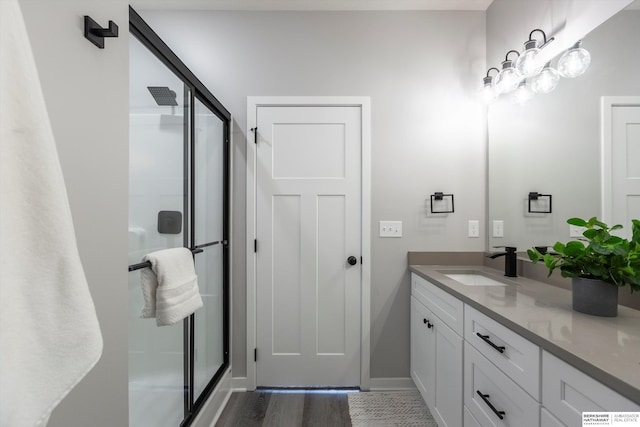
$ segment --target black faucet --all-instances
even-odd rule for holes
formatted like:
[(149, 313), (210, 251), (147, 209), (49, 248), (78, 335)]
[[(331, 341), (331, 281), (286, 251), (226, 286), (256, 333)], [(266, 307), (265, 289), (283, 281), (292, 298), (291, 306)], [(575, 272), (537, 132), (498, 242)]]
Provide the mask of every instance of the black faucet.
[(515, 247), (505, 246), (505, 252), (501, 252), (489, 255), (489, 258), (494, 259), (505, 255), (505, 276), (510, 277), (517, 277), (517, 248)]

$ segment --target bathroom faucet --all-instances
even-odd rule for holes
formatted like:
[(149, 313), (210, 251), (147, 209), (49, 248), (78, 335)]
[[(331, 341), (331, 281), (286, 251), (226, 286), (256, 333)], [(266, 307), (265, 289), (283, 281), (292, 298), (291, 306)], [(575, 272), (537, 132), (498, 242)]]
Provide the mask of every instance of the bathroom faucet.
[(501, 252), (489, 255), (489, 258), (494, 259), (505, 255), (505, 276), (510, 277), (517, 277), (517, 248), (515, 247), (505, 246), (505, 252)]

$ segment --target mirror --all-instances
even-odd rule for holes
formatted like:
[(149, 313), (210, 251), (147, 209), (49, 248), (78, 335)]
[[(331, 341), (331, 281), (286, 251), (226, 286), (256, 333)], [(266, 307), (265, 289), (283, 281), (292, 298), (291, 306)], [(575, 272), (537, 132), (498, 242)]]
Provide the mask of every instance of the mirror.
[[(633, 5), (619, 12), (585, 36), (581, 45), (591, 53), (591, 66), (584, 75), (571, 79), (562, 78), (554, 91), (546, 95), (538, 95), (523, 104), (517, 104), (503, 97), (495, 101), (488, 109), (488, 179), (489, 209), (487, 234), (489, 248), (502, 245), (515, 246), (521, 251), (534, 246), (551, 246), (557, 241), (566, 241), (570, 238), (567, 218), (597, 216), (602, 219), (602, 114), (601, 109), (602, 97), (617, 96), (640, 96), (640, 9), (637, 0)], [(530, 192), (552, 195), (552, 213), (530, 213), (528, 196)], [(532, 203), (533, 210), (547, 210), (549, 199), (542, 197)], [(504, 237), (493, 237), (493, 223), (502, 220)], [(625, 229), (630, 228), (630, 223), (622, 223)], [(640, 219), (640, 211), (633, 216)], [(557, 58), (552, 61), (553, 67), (557, 62)]]

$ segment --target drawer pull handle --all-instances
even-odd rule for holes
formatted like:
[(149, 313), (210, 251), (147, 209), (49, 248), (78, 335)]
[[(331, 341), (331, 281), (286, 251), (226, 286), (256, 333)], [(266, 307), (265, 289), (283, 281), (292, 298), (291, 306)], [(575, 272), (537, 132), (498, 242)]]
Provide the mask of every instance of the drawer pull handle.
[(499, 411), (490, 403), (488, 394), (483, 394), (478, 390), (477, 389), (477, 393), (489, 407), (501, 420), (504, 419), (505, 411)]
[(488, 344), (499, 352), (504, 354), (505, 348), (504, 346), (498, 346), (491, 342), (489, 338), (489, 335), (483, 335), (478, 332), (478, 333), (475, 334)]

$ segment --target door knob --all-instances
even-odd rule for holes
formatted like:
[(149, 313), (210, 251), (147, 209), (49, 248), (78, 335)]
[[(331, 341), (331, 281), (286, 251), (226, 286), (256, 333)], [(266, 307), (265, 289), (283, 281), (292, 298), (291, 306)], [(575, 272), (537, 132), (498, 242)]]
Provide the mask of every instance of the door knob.
[(354, 256), (349, 256), (347, 260), (347, 263), (352, 266), (356, 264), (357, 264), (357, 258)]

